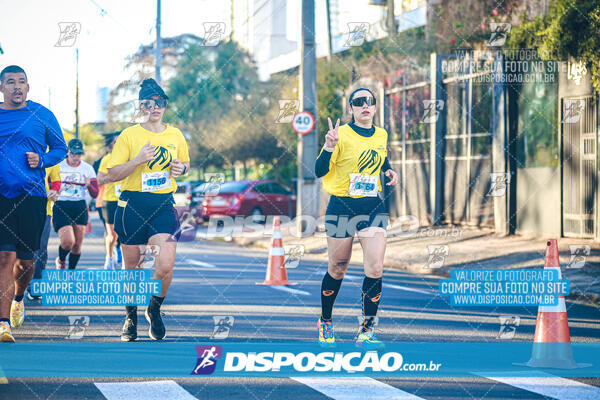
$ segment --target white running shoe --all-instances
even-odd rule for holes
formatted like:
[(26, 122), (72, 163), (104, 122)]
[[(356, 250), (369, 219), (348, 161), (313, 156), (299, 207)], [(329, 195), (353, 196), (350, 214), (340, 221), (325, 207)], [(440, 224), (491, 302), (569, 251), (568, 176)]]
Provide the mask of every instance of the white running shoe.
[(104, 269), (107, 270), (112, 270), (115, 268), (114, 263), (114, 262), (113, 258), (106, 258), (105, 260)]

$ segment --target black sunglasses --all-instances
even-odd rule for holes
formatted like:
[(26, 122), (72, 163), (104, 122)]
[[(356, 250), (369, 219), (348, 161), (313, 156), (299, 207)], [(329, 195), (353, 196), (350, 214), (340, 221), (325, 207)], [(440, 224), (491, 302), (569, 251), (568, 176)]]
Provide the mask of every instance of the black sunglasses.
[(141, 100), (140, 105), (141, 108), (149, 109), (153, 109), (156, 107), (155, 106), (159, 108), (165, 108), (167, 104), (167, 100), (163, 98), (158, 98), (160, 99), (149, 99)]
[(368, 106), (372, 106), (376, 104), (376, 99), (373, 97), (357, 97), (359, 98), (355, 98), (349, 103), (353, 106), (361, 107), (363, 104), (367, 104)]

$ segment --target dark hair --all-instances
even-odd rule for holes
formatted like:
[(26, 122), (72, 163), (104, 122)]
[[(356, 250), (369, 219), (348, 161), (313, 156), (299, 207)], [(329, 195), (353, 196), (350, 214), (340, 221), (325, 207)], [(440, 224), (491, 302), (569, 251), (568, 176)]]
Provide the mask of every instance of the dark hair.
[(24, 73), (27, 80), (27, 76), (23, 68), (20, 67), (16, 65), (11, 65), (6, 67), (0, 72), (0, 83), (3, 83), (5, 75), (5, 74), (10, 73)]
[(104, 143), (105, 147), (108, 147), (114, 142), (121, 132), (122, 131), (118, 131), (116, 132), (115, 132), (104, 134)]
[[(376, 99), (375, 95), (370, 89), (362, 87), (360, 87), (356, 89), (350, 94), (348, 102), (350, 106), (355, 94), (359, 91), (364, 90), (364, 91), (368, 91), (372, 96), (375, 100)], [(355, 122), (354, 115), (352, 115), (352, 116), (351, 122), (354, 123)]]
[(139, 93), (139, 100), (148, 99), (155, 95), (159, 96), (168, 101), (168, 97), (164, 91), (156, 81), (152, 78), (148, 78), (141, 83), (141, 87)]

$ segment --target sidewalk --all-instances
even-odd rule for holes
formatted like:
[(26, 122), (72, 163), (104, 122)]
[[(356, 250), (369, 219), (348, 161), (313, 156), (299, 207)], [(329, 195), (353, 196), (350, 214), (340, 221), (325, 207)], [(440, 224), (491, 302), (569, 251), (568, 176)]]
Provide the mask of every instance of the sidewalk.
[[(468, 227), (438, 226), (436, 227), (421, 227), (415, 232), (403, 232), (398, 229), (388, 231), (388, 242), (384, 264), (386, 268), (394, 268), (431, 276), (448, 277), (450, 269), (463, 268), (542, 268), (544, 264), (546, 239), (520, 236), (521, 235), (503, 236), (497, 235), (491, 230)], [(563, 278), (570, 279), (571, 291), (569, 299), (587, 303), (600, 304), (600, 244), (591, 240), (560, 238), (558, 241)], [(296, 231), (289, 224), (282, 225), (283, 245), (303, 245), (304, 253), (327, 260), (327, 247), (325, 235), (322, 231), (310, 237), (300, 238), (290, 233)], [(270, 245), (270, 226), (263, 231), (249, 232), (236, 235), (231, 239), (237, 244), (268, 249)], [(356, 238), (353, 246), (352, 261), (360, 263), (362, 259), (362, 248)], [(589, 256), (588, 249), (579, 250), (582, 256), (572, 258), (572, 247), (578, 246), (589, 246)]]

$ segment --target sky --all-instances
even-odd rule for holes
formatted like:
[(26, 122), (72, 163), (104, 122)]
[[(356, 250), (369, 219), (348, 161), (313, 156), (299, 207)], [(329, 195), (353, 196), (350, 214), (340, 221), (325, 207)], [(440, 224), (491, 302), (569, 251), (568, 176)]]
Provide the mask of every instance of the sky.
[[(13, 63), (25, 68), (31, 86), (28, 98), (52, 109), (63, 129), (73, 129), (75, 119), (75, 45), (79, 51), (80, 123), (96, 121), (96, 91), (98, 87), (107, 86), (113, 88), (120, 82), (129, 78), (130, 74), (125, 71), (126, 57), (136, 52), (140, 45), (152, 43), (155, 38), (156, 0), (54, 0), (50, 1), (28, 0), (0, 0), (2, 19), (0, 26), (0, 45), (5, 53), (0, 55), (0, 69)], [(203, 22), (225, 22), (229, 28), (231, 7), (229, 0), (162, 0), (162, 36), (167, 37), (187, 33), (204, 36)], [(74, 47), (56, 47), (60, 34), (59, 22), (77, 22), (81, 24), (81, 31), (76, 40)]]

